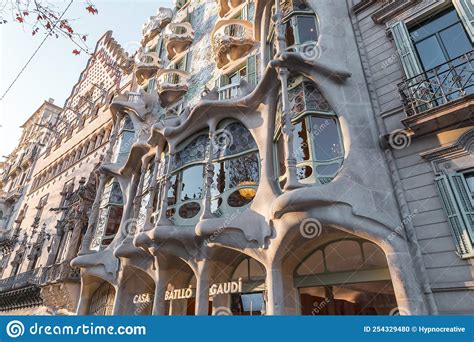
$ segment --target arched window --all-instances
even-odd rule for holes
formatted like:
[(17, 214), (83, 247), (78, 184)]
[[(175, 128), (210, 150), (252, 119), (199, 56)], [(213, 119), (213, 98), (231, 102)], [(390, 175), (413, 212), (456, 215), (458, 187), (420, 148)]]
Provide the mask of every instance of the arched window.
[(113, 240), (119, 229), (123, 213), (123, 195), (119, 184), (115, 179), (111, 179), (106, 185), (100, 203), (100, 208), (94, 238), (91, 244), (91, 250), (101, 250), (106, 248)]
[[(325, 184), (331, 182), (342, 165), (344, 156), (341, 132), (337, 116), (314, 83), (306, 78), (298, 77), (289, 83), (289, 95), (291, 118), (294, 127), (293, 138), (293, 148), (297, 163), (297, 175), (301, 184)], [(282, 109), (281, 100), (277, 110), (274, 139), (276, 148), (279, 183), (283, 187), (286, 181), (286, 175), (284, 145), (284, 138), (281, 131), (282, 123)]]
[(135, 132), (134, 125), (130, 117), (127, 114), (121, 121), (116, 145), (114, 149), (114, 155), (112, 159), (113, 163), (123, 163), (127, 158), (135, 139)]
[(96, 290), (91, 297), (88, 314), (92, 316), (107, 316), (112, 315), (114, 302), (115, 298), (115, 289), (111, 284), (107, 282), (103, 282)]
[(259, 155), (257, 145), (250, 132), (242, 123), (234, 121), (224, 121), (219, 126), (215, 140), (220, 139), (222, 140), (213, 142), (213, 150), (214, 178), (211, 189), (212, 199), (212, 211), (221, 215), (230, 211), (249, 205), (254, 199), (260, 178), (260, 172)]
[(207, 132), (202, 132), (197, 136), (191, 138), (191, 139), (184, 142), (179, 146), (171, 161), (171, 165), (170, 186), (168, 194), (168, 208), (167, 217), (173, 217), (176, 222), (191, 223), (193, 219), (195, 221), (202, 209), (201, 203), (204, 195), (204, 166), (206, 159), (206, 153), (208, 149), (209, 140)]
[[(304, 53), (312, 56), (318, 40), (319, 32), (319, 25), (318, 20), (312, 9), (308, 6), (304, 0), (284, 0), (281, 5), (282, 11), (284, 16), (283, 23), (285, 26), (285, 42), (288, 51)], [(271, 59), (276, 53), (276, 49), (277, 39), (273, 28), (270, 32), (267, 42), (270, 48), (271, 53)], [(275, 11), (274, 6), (272, 11)]]

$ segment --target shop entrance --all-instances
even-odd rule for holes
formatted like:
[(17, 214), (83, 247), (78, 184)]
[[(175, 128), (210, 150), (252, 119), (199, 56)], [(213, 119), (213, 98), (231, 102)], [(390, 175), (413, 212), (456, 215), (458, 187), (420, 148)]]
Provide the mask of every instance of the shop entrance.
[(299, 292), (301, 314), (306, 315), (389, 315), (397, 310), (395, 295), (384, 253), (379, 247), (370, 242), (357, 239), (345, 239), (334, 241), (317, 248), (297, 267), (294, 277), (295, 285)]
[(95, 291), (92, 296), (90, 302), (89, 308), (88, 315), (95, 316), (107, 316), (112, 315), (115, 297), (115, 290), (113, 286), (109, 283), (104, 281)]

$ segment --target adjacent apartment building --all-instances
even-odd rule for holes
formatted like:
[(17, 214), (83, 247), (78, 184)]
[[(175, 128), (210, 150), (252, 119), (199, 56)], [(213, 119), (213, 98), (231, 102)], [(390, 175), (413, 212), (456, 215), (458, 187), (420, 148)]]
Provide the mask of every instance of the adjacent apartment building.
[[(20, 282), (14, 278), (22, 274), (49, 274), (54, 267), (71, 271), (74, 277), (29, 282), (38, 294), (31, 306), (64, 309), (83, 315), (361, 315), (474, 314), (474, 177), (473, 76), (474, 6), (471, 0), (338, 1), (322, 0), (177, 0), (174, 9), (160, 8), (144, 25), (141, 47), (130, 60), (113, 43), (105, 44), (119, 61), (97, 71), (98, 78), (121, 72), (121, 78), (101, 88), (109, 89), (96, 120), (67, 103), (58, 120), (73, 120), (86, 126), (70, 129), (71, 144), (64, 138), (51, 140), (32, 172), (31, 190), (19, 207), (36, 208), (16, 219), (18, 231), (34, 238), (34, 243), (12, 234), (12, 250), (3, 275), (2, 298), (16, 298)], [(100, 130), (95, 122), (103, 122), (108, 137), (87, 145), (71, 164), (64, 159), (78, 142)], [(71, 302), (50, 304), (48, 293), (66, 293)], [(76, 194), (81, 208), (73, 213), (67, 194)], [(16, 274), (14, 261), (27, 255), (31, 257)], [(90, 77), (85, 73), (74, 90), (91, 91), (79, 85)], [(38, 250), (37, 241), (45, 241)]]

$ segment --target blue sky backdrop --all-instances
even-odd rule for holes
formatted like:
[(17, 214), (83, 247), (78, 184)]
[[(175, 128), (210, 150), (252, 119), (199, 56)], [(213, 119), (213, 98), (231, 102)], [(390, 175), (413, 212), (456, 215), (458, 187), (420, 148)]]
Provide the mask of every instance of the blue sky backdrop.
[[(87, 61), (88, 55), (81, 53), (80, 57), (71, 54), (75, 47), (72, 42), (66, 39), (49, 38), (9, 93), (0, 103), (0, 157), (7, 155), (13, 150), (17, 143), (21, 133), (20, 127), (33, 112), (47, 99), (54, 98), (57, 105), (63, 106)], [(85, 9), (85, 1), (75, 0), (65, 17), (76, 19), (72, 25), (76, 32), (89, 34), (88, 44), (91, 51), (95, 46), (95, 42), (107, 31), (111, 29), (114, 33), (114, 37), (128, 52), (136, 49), (141, 37), (142, 26), (149, 16), (155, 15), (158, 7), (173, 7), (173, 0), (147, 1), (128, 1), (92, 0), (99, 11), (98, 15), (90, 15)], [(0, 25), (0, 90), (1, 96), (41, 42), (44, 37), (41, 33), (33, 37), (28, 26), (24, 28), (19, 24), (12, 22), (5, 25)], [(70, 1), (57, 1), (53, 4), (60, 10), (64, 9)]]

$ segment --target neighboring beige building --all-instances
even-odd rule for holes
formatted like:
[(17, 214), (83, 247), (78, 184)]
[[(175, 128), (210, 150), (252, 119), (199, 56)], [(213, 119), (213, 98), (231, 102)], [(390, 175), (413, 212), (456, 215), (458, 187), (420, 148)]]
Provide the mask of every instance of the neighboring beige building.
[[(24, 133), (19, 146), (6, 162), (4, 177), (5, 202), (10, 203), (12, 197), (21, 189), (21, 197), (16, 196), (17, 203), (15, 209), (7, 211), (9, 248), (2, 259), (2, 279), (0, 283), (0, 312), (7, 314), (53, 313), (59, 310), (75, 312), (80, 286), (79, 269), (71, 268), (68, 262), (77, 255), (84, 230), (87, 226), (88, 213), (95, 197), (97, 179), (96, 170), (105, 153), (111, 132), (112, 120), (109, 110), (110, 99), (120, 90), (123, 72), (120, 68), (128, 64), (128, 57), (109, 31), (98, 42), (95, 51), (62, 109), (48, 102), (23, 125)], [(33, 155), (15, 159), (24, 150), (24, 146), (40, 146)], [(54, 111), (54, 118), (41, 117), (39, 113), (46, 112), (51, 106)], [(14, 174), (15, 167), (22, 172)], [(33, 130), (39, 132), (34, 135), (29, 131)], [(19, 169), (13, 161), (19, 163)]]
[[(45, 308), (74, 310), (79, 315), (423, 315), (474, 313), (474, 178), (473, 75), (474, 7), (471, 0), (436, 1), (426, 0), (381, 1), (281, 0), (176, 0), (174, 9), (159, 8), (143, 27), (142, 45), (132, 59), (119, 61), (124, 73), (95, 120), (86, 120), (84, 128), (72, 126), (67, 142), (67, 125), (61, 126), (61, 142), (51, 144), (34, 168), (32, 189), (22, 202), (38, 209), (18, 221), (22, 230), (32, 226), (44, 243), (36, 251), (24, 249), (20, 238), (12, 258), (28, 252), (41, 275), (58, 266), (75, 274), (58, 285), (44, 280), (33, 285)], [(69, 211), (68, 181), (85, 178), (74, 195), (83, 210)], [(79, 139), (93, 136), (104, 128), (110, 130), (107, 139), (92, 139), (75, 153), (70, 154)], [(64, 121), (85, 117), (67, 108), (84, 103), (73, 97), (65, 104)], [(0, 309), (4, 298), (14, 298), (15, 293), (8, 289), (0, 295)], [(73, 90), (84, 94), (93, 89), (80, 83)], [(71, 302), (51, 300), (72, 293)], [(28, 272), (31, 261), (22, 263), (22, 271)], [(15, 263), (9, 263), (4, 273), (12, 272)], [(80, 268), (81, 287), (77, 282)]]

